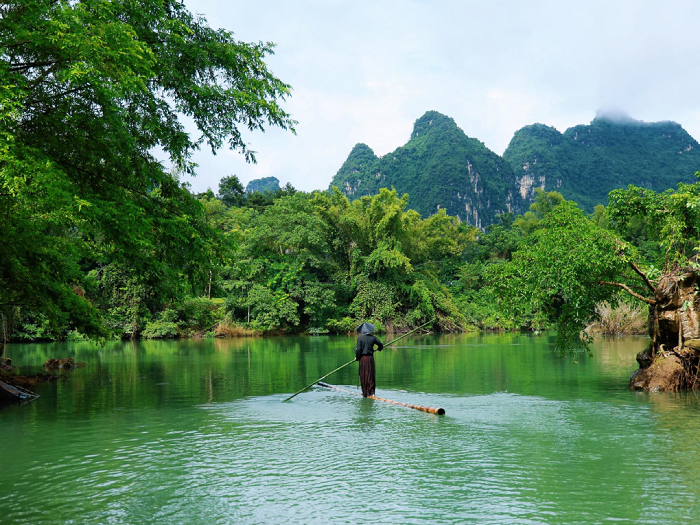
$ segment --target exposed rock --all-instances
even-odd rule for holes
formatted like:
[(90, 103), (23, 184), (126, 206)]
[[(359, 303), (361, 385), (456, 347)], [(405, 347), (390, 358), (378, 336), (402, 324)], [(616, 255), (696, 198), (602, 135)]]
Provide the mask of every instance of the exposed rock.
[(636, 359), (639, 365), (640, 365), (640, 369), (648, 368), (652, 364), (653, 360), (652, 349), (651, 345), (646, 348), (646, 349), (642, 351), (637, 354)]
[(700, 339), (693, 339), (684, 342), (684, 349), (692, 353), (696, 356), (700, 357)]
[(680, 357), (674, 354), (660, 355), (656, 357), (651, 365), (645, 368), (641, 368), (632, 375), (630, 382), (630, 389), (653, 392), (669, 392), (678, 391), (685, 388), (686, 380), (686, 373), (684, 365)]
[(44, 368), (49, 369), (60, 369), (69, 370), (80, 367), (85, 366), (85, 363), (75, 363), (73, 358), (66, 358), (62, 359), (48, 359), (44, 364)]
[(700, 301), (697, 295), (697, 289), (700, 282), (700, 274), (696, 271), (687, 271), (663, 276), (656, 285), (655, 294), (655, 302), (650, 309), (650, 330), (651, 342), (648, 348), (636, 356), (640, 367), (630, 378), (630, 388), (634, 390), (661, 391), (675, 391), (700, 388)]

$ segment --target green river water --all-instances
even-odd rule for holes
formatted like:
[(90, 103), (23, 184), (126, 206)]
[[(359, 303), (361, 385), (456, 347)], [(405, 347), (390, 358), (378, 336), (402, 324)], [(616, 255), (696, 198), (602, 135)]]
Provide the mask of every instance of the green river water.
[[(0, 411), (0, 524), (306, 523), (700, 523), (700, 399), (694, 394), (633, 394), (626, 387), (636, 364), (633, 356), (647, 344), (644, 337), (597, 341), (593, 357), (563, 359), (551, 353), (551, 338), (517, 334), (477, 335), (409, 337), (377, 356), (377, 396), (446, 409), (446, 416), (437, 416), (318, 387), (284, 404), (280, 400), (353, 357), (354, 338), (318, 337), (108, 343), (104, 348), (88, 343), (8, 346), (6, 354), (26, 372), (37, 371), (48, 357), (71, 357), (88, 364), (64, 381), (38, 386), (40, 400)], [(355, 390), (357, 367), (353, 364), (327, 380)]]

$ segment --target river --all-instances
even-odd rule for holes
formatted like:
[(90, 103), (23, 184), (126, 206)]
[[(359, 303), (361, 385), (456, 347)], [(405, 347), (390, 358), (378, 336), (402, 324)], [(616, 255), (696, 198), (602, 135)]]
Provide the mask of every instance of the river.
[[(37, 371), (48, 357), (71, 357), (88, 365), (68, 374), (68, 380), (38, 386), (39, 400), (0, 411), (0, 524), (87, 523), (111, 524), (200, 523), (603, 523), (700, 523), (700, 463), (697, 459), (700, 430), (700, 398), (694, 394), (654, 394), (629, 392), (627, 382), (636, 365), (633, 356), (647, 344), (643, 337), (596, 341), (592, 357), (561, 358), (551, 352), (552, 337), (526, 334), (480, 334), (451, 336), (411, 336), (377, 355), (377, 395), (398, 401), (445, 408), (443, 417), (317, 387), (284, 404), (282, 399), (353, 357), (354, 338), (309, 337), (131, 342), (9, 345), (5, 353), (26, 372)], [(353, 390), (358, 387), (355, 364), (326, 380)]]

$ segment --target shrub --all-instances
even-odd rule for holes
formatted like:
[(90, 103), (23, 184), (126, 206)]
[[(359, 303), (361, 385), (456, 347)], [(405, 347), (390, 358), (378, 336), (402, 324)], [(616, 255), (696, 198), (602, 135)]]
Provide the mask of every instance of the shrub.
[(204, 332), (213, 330), (216, 324), (222, 317), (222, 311), (219, 304), (216, 304), (213, 300), (205, 298), (188, 298), (181, 303), (177, 309), (177, 315), (178, 325), (183, 331), (190, 332)]
[(71, 342), (77, 342), (86, 341), (89, 339), (88, 337), (77, 330), (70, 330), (66, 332), (66, 341)]
[(237, 337), (258, 335), (260, 333), (245, 326), (237, 324), (230, 320), (222, 320), (216, 327), (214, 332), (216, 337)]
[(13, 340), (18, 341), (54, 340), (58, 338), (59, 334), (55, 326), (53, 326), (48, 317), (40, 313), (27, 312), (22, 314), (19, 324), (15, 329), (12, 335)]
[(621, 302), (614, 308), (609, 302), (605, 301), (598, 304), (595, 308), (600, 324), (602, 332), (607, 335), (621, 335), (646, 334), (648, 327), (648, 313), (646, 308), (641, 305), (631, 305), (626, 302)]
[(161, 321), (156, 321), (152, 322), (148, 322), (145, 329), (141, 333), (142, 337), (149, 339), (174, 338), (179, 336), (179, 333), (177, 324), (173, 322)]
[(251, 305), (251, 325), (254, 329), (267, 332), (283, 330), (288, 327), (298, 326), (299, 322), (298, 304), (286, 293), (280, 290), (272, 290), (266, 286), (255, 284), (248, 294), (248, 300)]
[(352, 333), (359, 324), (359, 322), (354, 319), (348, 317), (344, 317), (339, 320), (334, 319), (330, 319), (326, 324), (328, 330), (333, 333), (342, 334)]

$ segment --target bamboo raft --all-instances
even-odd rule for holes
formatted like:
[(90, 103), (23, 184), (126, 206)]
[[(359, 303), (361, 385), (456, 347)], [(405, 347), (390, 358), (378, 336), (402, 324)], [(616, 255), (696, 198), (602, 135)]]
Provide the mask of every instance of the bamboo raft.
[[(307, 390), (317, 384), (320, 384), (321, 380), (322, 380), (340, 370), (356, 362), (356, 359), (354, 359), (340, 366), (334, 370), (321, 377), (285, 399), (281, 402), (287, 402), (303, 392)], [(397, 338), (384, 345), (384, 349), (392, 345), (398, 341), (427, 326), (432, 323), (435, 319), (432, 320)]]
[[(440, 415), (444, 415), (446, 411), (442, 408), (427, 407), (405, 403), (395, 401), (374, 396), (368, 396), (368, 398), (385, 402), (430, 413)], [(344, 392), (362, 396), (362, 393), (346, 389), (319, 381), (317, 384), (320, 386)]]

